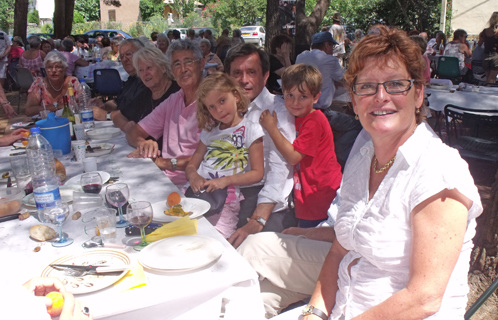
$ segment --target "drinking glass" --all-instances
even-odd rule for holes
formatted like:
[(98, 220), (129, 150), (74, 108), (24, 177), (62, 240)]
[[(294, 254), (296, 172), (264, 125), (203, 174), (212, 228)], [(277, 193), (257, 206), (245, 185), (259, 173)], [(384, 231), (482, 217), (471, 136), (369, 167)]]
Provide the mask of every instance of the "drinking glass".
[(66, 220), (69, 214), (69, 208), (67, 204), (61, 201), (57, 201), (57, 204), (54, 206), (48, 206), (43, 208), (42, 211), (43, 220), (50, 223), (54, 224), (58, 226), (58, 230), (59, 236), (52, 241), (52, 246), (57, 247), (63, 247), (72, 244), (74, 240), (65, 236), (65, 235), (62, 231), (62, 225)]
[(127, 184), (123, 183), (118, 183), (107, 186), (106, 191), (106, 198), (110, 205), (114, 206), (118, 208), (119, 216), (119, 220), (116, 224), (116, 228), (123, 228), (129, 226), (129, 222), (124, 219), (122, 211), (122, 207), (127, 203), (129, 196), (129, 189)]
[(144, 228), (152, 221), (153, 214), (153, 210), (150, 202), (144, 201), (138, 201), (129, 204), (127, 213), (127, 217), (130, 223), (140, 229), (142, 241), (138, 244), (133, 247), (135, 251), (140, 251), (149, 244), (146, 240), (145, 236), (145, 232)]
[(81, 184), (82, 188), (85, 193), (92, 193), (99, 194), (102, 188), (102, 184), (103, 182), (101, 177), (99, 173), (97, 172), (89, 172), (91, 173), (86, 173), (81, 176)]

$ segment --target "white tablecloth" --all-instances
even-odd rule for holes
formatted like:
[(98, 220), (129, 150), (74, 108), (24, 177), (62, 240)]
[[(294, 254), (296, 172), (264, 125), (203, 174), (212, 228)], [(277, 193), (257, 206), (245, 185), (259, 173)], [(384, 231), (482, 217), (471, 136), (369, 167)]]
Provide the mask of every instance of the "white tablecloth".
[[(225, 250), (221, 258), (215, 264), (193, 272), (181, 273), (155, 274), (146, 270), (147, 286), (122, 293), (118, 292), (112, 287), (90, 294), (76, 296), (90, 306), (95, 319), (218, 319), (223, 299), (226, 304), (225, 319), (264, 319), (263, 307), (259, 292), (259, 284), (256, 273), (250, 266), (214, 228), (205, 218), (200, 218), (198, 222), (199, 234), (211, 237), (221, 242)], [(2, 258), (2, 280), (12, 284), (21, 284), (33, 277), (39, 276), (45, 267), (60, 256), (83, 252), (82, 243), (92, 237), (84, 233), (82, 220), (67, 219), (62, 229), (75, 241), (72, 245), (61, 248), (52, 247), (50, 243), (42, 243), (40, 252), (33, 252), (34, 248), (41, 244), (28, 238), (30, 227), (39, 223), (33, 216), (24, 221), (14, 220), (0, 224), (0, 254)], [(151, 202), (164, 201), (169, 193), (178, 190), (150, 159), (130, 159), (125, 156), (133, 150), (126, 142), (124, 135), (105, 142), (117, 144), (114, 150), (110, 155), (98, 157), (98, 169), (106, 171), (117, 164), (123, 173), (119, 181), (129, 184), (131, 191), (130, 200), (145, 200)], [(67, 179), (83, 172), (83, 165), (79, 163), (71, 163), (68, 156), (64, 156), (61, 160), (66, 167)], [(5, 147), (0, 149), (0, 172), (7, 171), (10, 167), (8, 154), (12, 152), (13, 148)], [(126, 251), (135, 262), (139, 253), (128, 247)], [(124, 238), (124, 229), (118, 229), (118, 239)]]
[(429, 108), (438, 112), (444, 112), (444, 105), (451, 104), (467, 108), (489, 110), (498, 110), (497, 95), (488, 93), (486, 90), (495, 88), (483, 88), (482, 92), (455, 91), (451, 92), (448, 90), (426, 89), (426, 93), (431, 93), (428, 98), (429, 104)]

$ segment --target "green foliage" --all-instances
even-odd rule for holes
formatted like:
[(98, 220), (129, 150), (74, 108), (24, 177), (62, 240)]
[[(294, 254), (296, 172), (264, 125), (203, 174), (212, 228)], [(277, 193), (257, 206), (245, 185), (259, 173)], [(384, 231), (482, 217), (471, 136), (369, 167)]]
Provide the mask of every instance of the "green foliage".
[(71, 34), (82, 34), (87, 31), (93, 30), (94, 29), (98, 29), (102, 28), (101, 25), (101, 23), (97, 21), (92, 21), (94, 22), (78, 23), (73, 24)]
[(140, 0), (140, 4), (139, 5), (141, 17), (143, 21), (148, 21), (153, 17), (158, 16), (162, 17), (164, 10), (164, 4), (162, 0)]
[(50, 23), (46, 23), (41, 26), (41, 32), (44, 33), (53, 33), (53, 25)]
[(74, 10), (75, 14), (74, 16), (76, 20), (77, 12), (83, 19), (83, 21), (73, 21), (73, 23), (80, 23), (92, 21), (100, 21), (100, 4), (99, 0), (75, 0)]
[(174, 0), (174, 3), (172, 4), (172, 8), (177, 11), (180, 15), (181, 17), (186, 18), (190, 13), (194, 12), (195, 6), (195, 0)]
[(257, 23), (261, 25), (265, 25), (266, 0), (222, 0), (224, 1), (216, 0), (218, 1), (206, 5), (206, 9), (202, 13), (203, 17), (211, 19), (211, 22), (214, 28), (220, 30), (224, 28), (238, 28), (244, 25), (253, 25)]
[(33, 11), (28, 13), (28, 18), (27, 16), (28, 23), (33, 23), (37, 25), (39, 25), (40, 24), (39, 13), (35, 8)]
[(10, 24), (11, 25), (13, 25), (14, 20), (14, 16), (15, 0), (1, 0), (0, 3), (0, 30), (7, 32), (8, 32)]
[(73, 24), (81, 23), (85, 23), (85, 19), (84, 18), (78, 11), (74, 11), (73, 18)]
[(150, 21), (144, 22), (137, 21), (131, 25), (128, 31), (129, 34), (135, 37), (142, 35), (149, 37), (151, 33), (155, 31), (158, 32), (164, 32), (168, 27), (168, 23), (164, 18), (157, 16), (150, 18)]
[(191, 12), (182, 20), (181, 21), (180, 26), (185, 28), (202, 27), (206, 27), (210, 24), (209, 20), (205, 19), (203, 19), (199, 13), (195, 12)]

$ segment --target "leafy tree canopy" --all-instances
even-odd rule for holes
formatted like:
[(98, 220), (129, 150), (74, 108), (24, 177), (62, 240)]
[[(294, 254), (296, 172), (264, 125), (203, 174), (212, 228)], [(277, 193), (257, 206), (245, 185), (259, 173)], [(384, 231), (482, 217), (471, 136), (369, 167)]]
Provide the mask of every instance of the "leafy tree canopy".
[(266, 0), (222, 0), (224, 1), (216, 0), (218, 1), (206, 5), (206, 9), (202, 13), (205, 18), (210, 18), (214, 27), (218, 29), (229, 28), (237, 28), (244, 25), (252, 25), (256, 24), (265, 25)]
[(99, 0), (75, 0), (74, 13), (74, 23), (78, 23), (92, 21), (100, 21), (100, 4)]
[(11, 25), (13, 25), (14, 20), (14, 16), (15, 0), (3, 0), (1, 1), (0, 2), (0, 30), (7, 32), (8, 32), (10, 24)]
[(38, 26), (40, 23), (40, 17), (38, 13), (38, 10), (35, 9), (29, 13), (28, 14), (28, 22), (31, 23), (36, 23)]
[(139, 5), (141, 17), (143, 21), (149, 21), (152, 17), (156, 17), (158, 16), (162, 17), (164, 10), (164, 4), (162, 0), (140, 0), (140, 4)]

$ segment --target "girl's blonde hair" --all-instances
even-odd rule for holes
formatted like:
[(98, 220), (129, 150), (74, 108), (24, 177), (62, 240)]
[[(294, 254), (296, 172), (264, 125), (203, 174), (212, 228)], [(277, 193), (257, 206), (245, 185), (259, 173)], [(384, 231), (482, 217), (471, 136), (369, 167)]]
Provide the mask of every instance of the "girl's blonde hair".
[(218, 90), (226, 92), (231, 92), (235, 97), (239, 99), (237, 103), (237, 112), (239, 112), (241, 116), (246, 112), (250, 101), (245, 92), (234, 79), (224, 73), (218, 72), (210, 75), (203, 80), (199, 86), (197, 92), (197, 119), (199, 128), (208, 131), (210, 131), (217, 126), (220, 122), (213, 118), (209, 112), (208, 107), (204, 101), (205, 97), (213, 90)]

